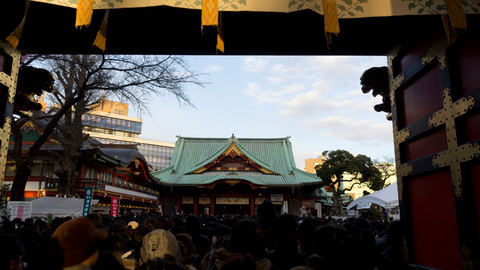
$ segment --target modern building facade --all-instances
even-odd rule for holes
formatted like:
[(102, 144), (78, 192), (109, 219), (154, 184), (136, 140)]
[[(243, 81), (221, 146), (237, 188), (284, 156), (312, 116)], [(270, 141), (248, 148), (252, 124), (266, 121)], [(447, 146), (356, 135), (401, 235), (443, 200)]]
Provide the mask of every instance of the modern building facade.
[(149, 165), (151, 171), (161, 170), (169, 166), (173, 153), (175, 144), (171, 143), (138, 138), (142, 131), (142, 119), (134, 117), (128, 116), (128, 104), (107, 100), (105, 100), (98, 105), (92, 108), (92, 110), (82, 116), (82, 120), (84, 125), (84, 130), (93, 138), (105, 144), (137, 144), (139, 151), (143, 154)]

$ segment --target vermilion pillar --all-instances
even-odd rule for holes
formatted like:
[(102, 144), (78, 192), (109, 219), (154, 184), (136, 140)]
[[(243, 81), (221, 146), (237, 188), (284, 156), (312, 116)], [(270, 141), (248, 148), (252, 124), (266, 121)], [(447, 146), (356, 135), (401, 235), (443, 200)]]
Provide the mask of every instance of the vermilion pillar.
[(198, 215), (198, 194), (195, 194), (194, 197), (194, 206), (193, 213), (194, 215)]
[(255, 200), (253, 195), (250, 195), (250, 214), (252, 217), (255, 213)]
[(180, 213), (181, 213), (181, 206), (182, 198), (183, 197), (179, 196), (177, 198), (177, 212)]
[(210, 213), (211, 215), (215, 215), (215, 211), (214, 207), (215, 203), (215, 198), (213, 194), (211, 195), (210, 206)]

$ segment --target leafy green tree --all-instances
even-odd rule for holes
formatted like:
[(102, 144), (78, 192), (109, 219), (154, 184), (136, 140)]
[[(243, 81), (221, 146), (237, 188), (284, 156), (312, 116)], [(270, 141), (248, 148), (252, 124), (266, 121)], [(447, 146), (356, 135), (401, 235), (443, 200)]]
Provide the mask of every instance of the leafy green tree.
[[(346, 191), (351, 190), (355, 185), (366, 184), (371, 190), (378, 190), (383, 188), (382, 175), (380, 171), (375, 166), (374, 162), (368, 157), (364, 155), (354, 155), (345, 150), (335, 150), (333, 151), (325, 151), (321, 154), (327, 158), (324, 163), (315, 167), (317, 174), (322, 180), (324, 185), (330, 187), (332, 191), (332, 199), (334, 203), (334, 215), (338, 215), (342, 214), (342, 205), (339, 197)], [(352, 183), (349, 188), (345, 188), (344, 184), (348, 182)]]

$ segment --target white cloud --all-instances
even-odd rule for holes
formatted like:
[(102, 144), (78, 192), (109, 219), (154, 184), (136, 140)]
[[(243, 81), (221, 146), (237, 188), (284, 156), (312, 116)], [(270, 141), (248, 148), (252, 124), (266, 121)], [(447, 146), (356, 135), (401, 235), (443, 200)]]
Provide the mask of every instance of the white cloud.
[(323, 112), (327, 112), (332, 110), (338, 106), (337, 101), (333, 100), (326, 99), (324, 95), (319, 91), (312, 90), (308, 92), (302, 93), (295, 96), (291, 99), (285, 101), (284, 106), (285, 108), (279, 111), (280, 115), (293, 116), (307, 116), (318, 113)]
[(281, 87), (281, 91), (277, 94), (280, 95), (286, 95), (300, 92), (301, 91), (306, 89), (302, 84), (298, 83), (294, 83), (294, 84), (287, 86)]
[(218, 72), (224, 70), (224, 67), (217, 65), (210, 65), (206, 67), (204, 71), (206, 73), (211, 73)]
[(355, 89), (350, 91), (341, 92), (334, 96), (333, 98), (338, 101), (339, 107), (343, 115), (361, 115), (369, 113), (374, 112), (373, 107), (377, 104), (383, 103), (381, 97), (374, 98), (373, 96), (363, 94), (362, 92)]
[(332, 138), (361, 142), (369, 142), (375, 141), (385, 143), (390, 143), (391, 139), (391, 122), (388, 121), (380, 122), (368, 119), (366, 120), (358, 120), (346, 117), (334, 116), (330, 116), (330, 117), (306, 120), (301, 123), (310, 128), (319, 132), (324, 136)]
[(249, 96), (255, 97), (255, 99), (260, 92), (259, 85), (256, 83), (248, 83), (247, 85), (247, 89), (245, 90), (245, 94), (247, 94)]
[(375, 66), (379, 66), (383, 60), (387, 61), (385, 57), (375, 59), (360, 57), (307, 57), (285, 58), (248, 57), (243, 60), (246, 66), (256, 66), (250, 70), (264, 70), (253, 84), (249, 82), (244, 93), (262, 103), (274, 104), (279, 108), (275, 111), (283, 116), (308, 118), (312, 117), (336, 115), (343, 117), (348, 117), (354, 115), (367, 115), (374, 112), (373, 105), (381, 103), (381, 98), (374, 99), (371, 95), (362, 94), (359, 78), (365, 69)]
[(269, 71), (267, 79), (268, 84), (282, 84), (287, 82), (291, 80), (302, 78), (305, 74), (302, 70), (301, 66), (297, 61), (291, 65), (279, 64), (274, 65)]
[(247, 83), (247, 89), (243, 92), (247, 95), (257, 100), (258, 103), (281, 103), (283, 102), (283, 98), (276, 95), (275, 96), (275, 92), (266, 89), (262, 89), (260, 85), (256, 83)]
[(260, 73), (264, 71), (265, 70), (268, 63), (268, 59), (264, 57), (248, 57), (244, 58), (244, 70), (255, 73)]

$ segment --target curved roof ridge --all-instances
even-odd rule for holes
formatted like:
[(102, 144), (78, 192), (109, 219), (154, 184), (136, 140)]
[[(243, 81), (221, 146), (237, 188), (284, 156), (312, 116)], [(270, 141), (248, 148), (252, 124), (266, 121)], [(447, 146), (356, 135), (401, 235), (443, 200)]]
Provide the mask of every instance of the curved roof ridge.
[(156, 177), (157, 179), (158, 177), (158, 175), (162, 174), (168, 171), (172, 171), (174, 167), (172, 166), (165, 168), (160, 170), (151, 172), (152, 176)]
[(232, 178), (240, 180), (245, 180), (257, 185), (266, 185), (265, 183), (260, 181), (260, 180), (250, 177), (246, 175), (239, 174), (235, 174), (225, 173), (227, 174), (222, 174), (209, 179), (201, 184), (207, 184), (215, 182), (219, 180), (224, 180)]
[[(238, 140), (233, 140), (233, 142), (248, 158), (252, 160), (256, 163), (269, 170), (277, 174), (281, 174), (278, 171), (273, 169), (272, 166), (266, 163), (251, 153), (244, 147), (242, 146)], [(238, 141), (238, 145), (237, 143)]]
[(310, 173), (300, 169), (296, 167), (292, 167), (292, 170), (295, 170), (300, 173), (307, 176), (312, 176), (312, 175), (317, 178), (321, 180), (323, 180), (320, 177), (313, 173)]
[(223, 147), (222, 147), (214, 153), (202, 161), (201, 161), (197, 163), (192, 171), (194, 171), (200, 168), (216, 159), (220, 154), (227, 150), (231, 143), (228, 139), (227, 142)]
[(180, 139), (184, 139), (203, 140), (228, 140), (232, 139), (241, 140), (282, 140), (289, 139), (290, 137), (290, 136), (274, 138), (253, 138), (255, 137), (249, 138), (243, 138), (235, 137), (231, 138), (219, 137), (188, 137), (178, 136), (176, 137)]
[(213, 161), (217, 158), (223, 153), (233, 144), (244, 154), (250, 159), (256, 163), (264, 168), (277, 174), (280, 174), (277, 170), (273, 169), (270, 165), (264, 162), (249, 152), (246, 148), (242, 146), (237, 138), (233, 137), (228, 139), (226, 144), (209, 157), (198, 163), (187, 173), (189, 173), (193, 172), (199, 169)]

